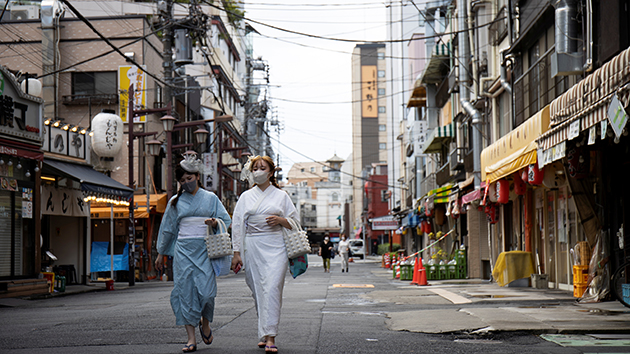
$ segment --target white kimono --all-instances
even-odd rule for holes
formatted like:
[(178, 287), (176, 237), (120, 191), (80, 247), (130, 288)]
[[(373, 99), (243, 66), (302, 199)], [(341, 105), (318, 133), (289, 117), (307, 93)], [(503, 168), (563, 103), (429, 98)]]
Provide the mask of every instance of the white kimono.
[(246, 282), (252, 292), (256, 305), (258, 317), (258, 334), (261, 339), (266, 336), (276, 337), (278, 331), (285, 275), (288, 267), (288, 260), (282, 234), (282, 226), (278, 225), (273, 227), (267, 225), (265, 218), (272, 215), (299, 220), (297, 211), (287, 193), (271, 185), (263, 192), (257, 185), (248, 190), (241, 195), (236, 205), (233, 217), (232, 232), (233, 250), (241, 252), (246, 276)]

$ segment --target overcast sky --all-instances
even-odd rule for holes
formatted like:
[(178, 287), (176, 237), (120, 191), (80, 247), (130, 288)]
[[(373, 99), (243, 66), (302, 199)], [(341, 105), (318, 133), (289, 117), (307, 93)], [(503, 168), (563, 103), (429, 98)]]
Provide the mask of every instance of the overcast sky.
[[(352, 151), (352, 118), (351, 53), (357, 43), (311, 38), (274, 29), (261, 24), (248, 21), (262, 36), (254, 36), (254, 58), (261, 57), (270, 65), (270, 96), (276, 117), (281, 121), (284, 129), (280, 132), (280, 142), (286, 146), (278, 145), (278, 134), (272, 130), (274, 151), (279, 152), (284, 177), (294, 163), (316, 160), (324, 161), (336, 154), (345, 160)], [(247, 0), (245, 18), (284, 29), (318, 36), (366, 41), (386, 40), (385, 3), (374, 0)]]

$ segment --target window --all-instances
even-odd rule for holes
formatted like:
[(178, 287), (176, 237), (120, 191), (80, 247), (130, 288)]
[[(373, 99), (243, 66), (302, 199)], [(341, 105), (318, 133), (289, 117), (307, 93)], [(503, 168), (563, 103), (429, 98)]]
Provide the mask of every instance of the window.
[(301, 172), (304, 173), (305, 171), (305, 169), (303, 168), (301, 168)]
[(382, 106), (379, 106), (378, 108), (378, 112), (381, 113), (386, 113), (386, 107)]
[(161, 85), (155, 84), (155, 102), (160, 103), (162, 103), (163, 89)]
[(311, 208), (312, 211), (316, 211), (316, 205), (312, 205)]
[(337, 202), (339, 198), (337, 193), (333, 193), (332, 196), (332, 200), (333, 202)]
[(377, 75), (380, 78), (384, 78), (385, 76), (385, 71), (383, 70), (378, 70)]
[(91, 96), (95, 95), (117, 95), (117, 72), (81, 72), (72, 74), (72, 95), (79, 95)]
[(385, 95), (385, 89), (383, 88), (379, 88), (378, 91), (378, 95), (381, 96)]
[(315, 173), (316, 169), (315, 167), (311, 167), (310, 170), (311, 173)]
[(383, 132), (386, 131), (386, 125), (382, 124), (380, 125), (379, 126), (379, 131)]
[(385, 150), (387, 148), (386, 143), (379, 143), (379, 149), (381, 150)]
[(382, 60), (385, 59), (385, 53), (383, 52), (378, 52), (377, 54), (377, 58), (378, 60)]
[(381, 197), (381, 202), (387, 202), (388, 198), (389, 200), (389, 195), (388, 190), (383, 189), (383, 190), (380, 191)]

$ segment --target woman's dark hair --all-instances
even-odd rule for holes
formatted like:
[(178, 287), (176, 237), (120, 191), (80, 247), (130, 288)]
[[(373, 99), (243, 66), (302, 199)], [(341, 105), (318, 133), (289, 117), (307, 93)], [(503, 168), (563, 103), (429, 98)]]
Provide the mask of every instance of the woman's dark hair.
[[(178, 164), (177, 165), (175, 170), (175, 174), (176, 180), (178, 183), (185, 174), (196, 175), (197, 177), (197, 183), (199, 187), (203, 189), (203, 187), (201, 183), (200, 174), (197, 172), (189, 172), (184, 169)], [(180, 183), (179, 191), (178, 189), (176, 196), (172, 201), (172, 206), (176, 208), (177, 203), (179, 198), (183, 192), (183, 187)]]
[(276, 168), (272, 158), (268, 156), (257, 156), (251, 159), (250, 171), (253, 171), (254, 166), (256, 162), (261, 160), (267, 163), (269, 167), (272, 174), (269, 180), (272, 185), (279, 189), (280, 189), (275, 176)]

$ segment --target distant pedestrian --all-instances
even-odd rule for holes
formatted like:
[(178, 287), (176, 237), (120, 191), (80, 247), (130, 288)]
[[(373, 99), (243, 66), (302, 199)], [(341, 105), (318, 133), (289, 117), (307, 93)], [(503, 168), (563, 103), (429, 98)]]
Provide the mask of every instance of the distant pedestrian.
[(256, 185), (242, 193), (235, 206), (232, 238), (234, 254), (232, 266), (236, 272), (244, 265), (246, 283), (251, 290), (255, 301), (258, 319), (258, 347), (265, 348), (265, 353), (278, 353), (275, 339), (278, 333), (285, 278), (289, 262), (283, 236), (283, 228), (291, 229), (288, 218), (298, 221), (299, 215), (288, 194), (279, 188), (274, 174), (276, 170), (273, 160), (267, 156), (257, 156), (250, 159), (243, 167), (244, 178), (250, 179)]
[(324, 270), (326, 272), (330, 272), (330, 266), (331, 262), (330, 261), (332, 257), (333, 247), (333, 245), (328, 236), (325, 236), (324, 241), (320, 243), (319, 256), (321, 256), (323, 260)]
[(200, 169), (203, 163), (194, 156), (184, 159), (176, 168), (175, 174), (180, 186), (176, 196), (172, 197), (166, 207), (158, 233), (157, 246), (158, 256), (155, 262), (156, 269), (161, 269), (163, 265), (163, 255), (173, 256), (173, 279), (174, 283), (170, 298), (171, 305), (178, 326), (184, 325), (188, 336), (187, 345), (182, 349), (183, 353), (196, 351), (195, 327), (198, 326), (204, 343), (211, 344), (214, 338), (209, 324), (213, 319), (217, 288), (216, 277), (220, 267), (221, 259), (212, 260), (208, 258), (205, 240), (208, 226), (217, 227), (217, 219), (222, 219), (227, 226), (231, 223), (229, 215), (221, 202), (214, 193), (201, 188)]
[(350, 248), (349, 247), (349, 242), (346, 237), (345, 234), (341, 234), (341, 239), (338, 246), (338, 252), (341, 258), (341, 264), (342, 272), (348, 272), (349, 270), (348, 265)]

